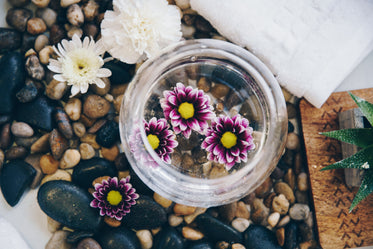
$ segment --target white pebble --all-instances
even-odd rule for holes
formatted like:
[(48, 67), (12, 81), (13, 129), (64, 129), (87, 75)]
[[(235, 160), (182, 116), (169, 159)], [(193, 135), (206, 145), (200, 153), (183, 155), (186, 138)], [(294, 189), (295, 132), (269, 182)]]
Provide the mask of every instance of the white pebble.
[(32, 0), (32, 2), (35, 6), (39, 8), (43, 8), (47, 7), (50, 2), (50, 0)]
[(76, 121), (80, 119), (82, 107), (82, 103), (80, 99), (78, 98), (70, 98), (66, 104), (64, 108), (65, 111), (71, 120)]
[(71, 24), (75, 26), (79, 26), (84, 23), (84, 15), (82, 10), (78, 4), (74, 4), (70, 6), (69, 6), (67, 10), (67, 18), (70, 24)]
[(11, 131), (14, 136), (19, 137), (29, 137), (33, 136), (34, 132), (34, 131), (31, 126), (26, 123), (22, 122), (14, 122), (11, 126)]
[(81, 0), (61, 0), (60, 3), (61, 7), (62, 7), (64, 8), (69, 6), (73, 4), (79, 3)]
[(176, 227), (180, 225), (183, 221), (183, 218), (181, 216), (177, 216), (173, 214), (171, 214), (170, 216), (169, 214), (168, 221), (169, 225), (172, 227)]
[(94, 149), (90, 144), (86, 143), (81, 143), (79, 147), (80, 152), (81, 156), (82, 159), (85, 160), (93, 158), (95, 155), (95, 151)]
[(75, 166), (80, 162), (81, 156), (78, 150), (74, 149), (70, 149), (66, 150), (60, 162), (60, 168), (62, 169), (66, 169), (71, 168)]
[(267, 220), (269, 225), (272, 227), (275, 227), (279, 221), (280, 217), (280, 214), (277, 212), (273, 212), (275, 213), (270, 214)]
[(151, 232), (148, 230), (138, 230), (136, 233), (137, 236), (140, 242), (142, 249), (150, 249), (153, 245), (153, 238)]
[(49, 60), (54, 53), (53, 47), (51, 46), (44, 46), (39, 52), (39, 59), (41, 63), (45, 65), (49, 64)]
[(231, 224), (233, 225), (231, 226), (237, 230), (237, 231), (242, 232), (246, 230), (250, 225), (250, 221), (248, 219), (242, 218), (237, 218), (233, 220)]
[(181, 9), (184, 10), (190, 8), (190, 0), (175, 0), (176, 5)]

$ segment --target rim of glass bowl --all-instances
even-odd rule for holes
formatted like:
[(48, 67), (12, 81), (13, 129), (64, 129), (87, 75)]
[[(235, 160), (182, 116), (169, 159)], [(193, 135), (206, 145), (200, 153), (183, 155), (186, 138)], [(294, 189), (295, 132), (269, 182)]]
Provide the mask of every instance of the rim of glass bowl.
[[(129, 85), (124, 96), (120, 112), (120, 133), (122, 145), (133, 170), (147, 186), (162, 196), (178, 203), (193, 206), (207, 207), (225, 204), (240, 199), (258, 186), (268, 177), (275, 167), (284, 149), (287, 131), (287, 114), (285, 101), (280, 86), (269, 69), (255, 56), (247, 50), (228, 42), (211, 39), (198, 39), (179, 42), (164, 49), (156, 56), (149, 59), (142, 65)], [(151, 147), (147, 139), (143, 125), (139, 125), (142, 139), (147, 150), (159, 166), (155, 169), (150, 166), (140, 167), (133, 156), (128, 143), (130, 131), (125, 124), (127, 119), (138, 118), (142, 122), (144, 114), (144, 106), (147, 101), (134, 101), (133, 98), (137, 96), (148, 96), (149, 90), (174, 63), (187, 58), (191, 61), (200, 54), (209, 54), (210, 58), (218, 55), (239, 65), (255, 78), (255, 82), (259, 87), (266, 104), (260, 108), (264, 109), (264, 121), (269, 122), (262, 132), (266, 132), (265, 141), (261, 141), (261, 147), (246, 165), (232, 174), (214, 179), (196, 178), (180, 172), (162, 161)], [(258, 171), (260, 179), (251, 179), (249, 174)], [(267, 146), (271, 146), (269, 151), (263, 150)], [(141, 88), (135, 86), (140, 83), (144, 84)]]

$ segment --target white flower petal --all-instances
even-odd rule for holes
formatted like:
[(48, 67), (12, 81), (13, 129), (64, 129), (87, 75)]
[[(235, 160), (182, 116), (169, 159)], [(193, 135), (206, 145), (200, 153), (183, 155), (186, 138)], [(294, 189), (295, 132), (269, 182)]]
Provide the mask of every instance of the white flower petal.
[(100, 68), (97, 73), (96, 76), (101, 78), (106, 77), (110, 77), (112, 74), (110, 70), (106, 68)]
[(104, 81), (99, 78), (96, 78), (94, 81), (94, 82), (97, 86), (97, 87), (101, 88), (105, 88), (106, 85)]
[(82, 83), (80, 86), (80, 90), (82, 94), (83, 92), (83, 94), (87, 92), (89, 87), (89, 84), (87, 83)]
[(61, 74), (56, 74), (52, 77), (56, 80), (62, 82), (66, 82), (66, 78)]
[(71, 96), (69, 97), (72, 97), (76, 95), (80, 92), (80, 87), (76, 85), (73, 85), (71, 88)]

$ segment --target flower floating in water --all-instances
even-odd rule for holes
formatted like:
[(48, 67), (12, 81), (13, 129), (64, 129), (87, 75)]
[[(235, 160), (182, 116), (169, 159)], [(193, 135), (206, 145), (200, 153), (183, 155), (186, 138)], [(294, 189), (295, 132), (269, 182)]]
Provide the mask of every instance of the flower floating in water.
[(176, 134), (182, 133), (187, 139), (191, 134), (192, 129), (193, 130), (203, 134), (208, 126), (207, 121), (215, 117), (212, 106), (209, 104), (210, 100), (210, 97), (204, 94), (203, 90), (194, 89), (190, 86), (186, 87), (181, 83), (177, 83), (173, 91), (163, 91), (164, 98), (160, 100), (161, 105), (166, 119), (170, 121)]
[(249, 121), (239, 115), (237, 115), (232, 118), (225, 116), (221, 116), (215, 119), (207, 130), (206, 138), (202, 143), (201, 147), (209, 152), (208, 158), (222, 164), (225, 164), (227, 170), (231, 169), (235, 163), (246, 162), (247, 160), (247, 155), (248, 151), (254, 149), (255, 147), (252, 136), (253, 129), (249, 125)]
[(107, 215), (108, 216), (115, 219), (120, 220), (130, 211), (131, 206), (136, 205), (136, 200), (140, 196), (134, 191), (136, 191), (129, 182), (131, 177), (122, 178), (119, 182), (117, 177), (114, 177), (107, 180), (103, 180), (101, 184), (96, 182), (95, 187), (95, 191), (93, 194), (94, 198), (91, 202), (89, 206), (100, 209), (100, 215), (103, 216)]
[(126, 63), (135, 63), (144, 58), (153, 56), (163, 48), (172, 43), (179, 41), (181, 38), (181, 25), (179, 9), (172, 5), (168, 5), (167, 0), (114, 0), (113, 3), (114, 10), (105, 12), (104, 18), (101, 24), (101, 35), (108, 52), (114, 57)]
[[(171, 163), (171, 159), (170, 155), (178, 145), (175, 134), (169, 129), (170, 127), (165, 119), (161, 119), (157, 120), (154, 116), (148, 123), (144, 120), (144, 127), (145, 131), (148, 141), (152, 148), (165, 163)], [(157, 165), (151, 155), (147, 153), (146, 149), (143, 145), (140, 132), (140, 128), (138, 126), (133, 135), (130, 139), (130, 143), (131, 151), (133, 152), (136, 159), (148, 164), (153, 167), (156, 167)]]
[(78, 36), (74, 35), (71, 41), (63, 40), (54, 49), (58, 56), (57, 60), (51, 58), (49, 61), (48, 69), (58, 74), (54, 75), (55, 80), (68, 83), (66, 85), (72, 85), (71, 92), (71, 97), (79, 93), (86, 93), (89, 87), (89, 84), (94, 84), (103, 89), (105, 85), (101, 78), (111, 76), (111, 70), (104, 68), (100, 68), (105, 64), (101, 56), (105, 51), (101, 41), (96, 42), (92, 39), (85, 37), (83, 43)]

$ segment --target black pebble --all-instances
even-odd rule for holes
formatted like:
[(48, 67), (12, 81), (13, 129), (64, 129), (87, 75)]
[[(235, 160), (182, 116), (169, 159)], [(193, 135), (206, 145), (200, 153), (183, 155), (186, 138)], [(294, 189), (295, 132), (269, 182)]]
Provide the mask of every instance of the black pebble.
[(293, 126), (292, 122), (288, 121), (288, 133), (294, 132), (294, 124)]
[(252, 224), (243, 232), (244, 240), (244, 244), (246, 248), (255, 249), (281, 249), (280, 245), (278, 244), (277, 239), (274, 233), (268, 229), (262, 226), (258, 225)]
[(118, 140), (119, 142), (119, 124), (114, 121), (109, 121), (99, 130), (96, 134), (96, 142), (100, 145), (104, 147), (109, 148), (113, 146)]
[(111, 70), (112, 74), (109, 78), (112, 85), (124, 84), (130, 82), (133, 76), (132, 72), (134, 69), (134, 64), (132, 65), (121, 62), (117, 60), (112, 60), (110, 61), (105, 63), (103, 67)]
[(184, 249), (184, 241), (180, 234), (177, 232), (175, 228), (171, 227), (164, 227), (156, 236), (154, 239), (154, 244), (153, 249)]
[(15, 160), (7, 163), (3, 165), (0, 176), (0, 182), (1, 190), (5, 199), (10, 206), (15, 206), (19, 201), (26, 189), (30, 185), (34, 178), (36, 174), (36, 170), (29, 164), (21, 160)]
[(298, 248), (297, 245), (297, 234), (298, 228), (297, 224), (293, 221), (292, 221), (285, 226), (285, 242), (283, 246), (283, 249), (293, 249)]
[(96, 239), (102, 248), (103, 249), (141, 249), (141, 246), (139, 241), (135, 233), (131, 230), (127, 228), (122, 226), (123, 227), (113, 228), (107, 227), (98, 233)]
[(14, 29), (6, 28), (0, 28), (0, 54), (2, 54), (8, 51), (14, 50), (20, 48), (22, 43), (22, 38), (21, 33)]

